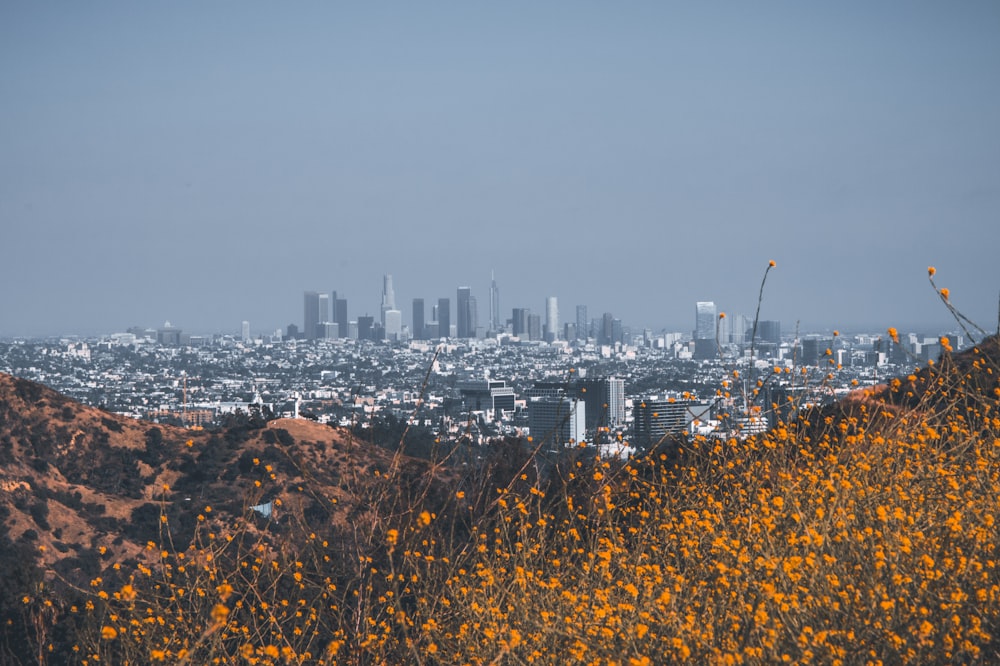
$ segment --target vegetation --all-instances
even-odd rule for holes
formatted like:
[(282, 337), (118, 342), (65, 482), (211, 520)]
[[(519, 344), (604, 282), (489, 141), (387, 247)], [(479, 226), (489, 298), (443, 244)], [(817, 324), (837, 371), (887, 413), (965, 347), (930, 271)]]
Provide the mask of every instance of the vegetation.
[[(743, 440), (694, 439), (681, 445), (662, 446), (625, 464), (597, 459), (581, 448), (544, 467), (538, 463), (542, 444), (506, 442), (489, 449), (485, 465), (463, 476), (445, 468), (444, 461), (416, 465), (402, 447), (343, 482), (361, 501), (346, 521), (336, 518), (337, 497), (314, 494), (300, 506), (260, 508), (280, 481), (267, 459), (242, 459), (240, 471), (257, 489), (241, 516), (200, 507), (192, 525), (175, 526), (165, 486), (160, 499), (142, 507), (145, 530), (154, 530), (142, 555), (91, 580), (90, 588), (53, 594), (28, 571), (33, 588), (8, 615), (25, 628), (34, 627), (28, 659), (96, 663), (286, 664), (307, 663), (563, 663), (614, 664), (715, 663), (993, 663), (1000, 659), (1000, 529), (1000, 341), (993, 336), (954, 358), (945, 339), (941, 361), (832, 408), (801, 411), (766, 434)], [(66, 628), (61, 637), (36, 628), (57, 616)], [(193, 537), (179, 541), (175, 527)]]

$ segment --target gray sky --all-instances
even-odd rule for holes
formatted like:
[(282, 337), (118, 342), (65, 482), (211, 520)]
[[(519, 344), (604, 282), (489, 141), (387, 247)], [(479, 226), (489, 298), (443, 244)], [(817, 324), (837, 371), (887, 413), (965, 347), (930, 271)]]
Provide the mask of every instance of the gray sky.
[(543, 313), (545, 296), (558, 295), (563, 322), (583, 303), (593, 318), (608, 310), (632, 326), (691, 330), (696, 300), (714, 300), (723, 311), (751, 313), (767, 260), (774, 259), (761, 317), (810, 328), (951, 325), (927, 282), (926, 267), (933, 264), (956, 305), (988, 329), (995, 328), (1000, 272), (1000, 2), (671, 2), (90, 3), (0, 3), (0, 336), (107, 332), (170, 322), (192, 332), (236, 331), (246, 318), (257, 332), (301, 322), (303, 290), (337, 290), (349, 299), (350, 316), (378, 312), (382, 273), (391, 272), (406, 323), (412, 297), (452, 297), (458, 285), (470, 285), (486, 322), (490, 269), (496, 269), (504, 317), (516, 306)]

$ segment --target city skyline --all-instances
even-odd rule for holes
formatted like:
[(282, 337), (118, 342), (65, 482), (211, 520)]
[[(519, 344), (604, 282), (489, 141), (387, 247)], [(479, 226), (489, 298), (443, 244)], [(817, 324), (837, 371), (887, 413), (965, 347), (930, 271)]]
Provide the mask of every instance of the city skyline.
[(949, 313), (926, 282), (926, 268), (934, 265), (955, 306), (986, 329), (995, 328), (1000, 277), (1000, 223), (1000, 4), (992, 3), (882, 5), (852, 1), (835, 5), (638, 3), (623, 8), (598, 5), (319, 5), (136, 5), (113, 0), (98, 6), (7, 3), (0, 6), (0, 337), (99, 333), (171, 321), (189, 331), (270, 330), (301, 321), (303, 289), (334, 289), (380, 323), (379, 276), (391, 273), (403, 323), (412, 298), (456, 298), (458, 285), (471, 287), (481, 328), (497, 317), (519, 306), (544, 317), (546, 296), (562, 302), (561, 327), (579, 303), (639, 328), (690, 330), (690, 303), (705, 299), (750, 315), (767, 261), (774, 260), (760, 315), (793, 329), (940, 329), (954, 326)]

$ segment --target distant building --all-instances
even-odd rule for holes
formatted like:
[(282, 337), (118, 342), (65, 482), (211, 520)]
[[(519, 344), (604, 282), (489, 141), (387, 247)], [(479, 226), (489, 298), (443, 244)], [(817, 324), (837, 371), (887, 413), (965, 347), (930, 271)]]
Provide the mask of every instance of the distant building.
[(312, 291), (304, 293), (304, 326), (303, 331), (307, 340), (316, 339), (319, 332), (318, 324), (327, 322), (331, 320), (330, 313), (330, 298), (329, 294)]
[(366, 315), (358, 317), (357, 324), (357, 339), (362, 340), (374, 340), (375, 336), (374, 323), (375, 325), (374, 317)]
[(391, 309), (383, 312), (383, 316), (385, 320), (383, 327), (384, 335), (384, 339), (395, 341), (399, 341), (402, 336), (402, 312), (396, 309)]
[(470, 287), (459, 287), (457, 291), (456, 334), (460, 338), (470, 338), (475, 336), (477, 324), (476, 319), (476, 310)]
[(533, 341), (542, 340), (541, 327), (541, 317), (537, 314), (529, 314), (527, 317), (527, 327), (528, 339)]
[(335, 290), (331, 296), (331, 304), (333, 308), (333, 312), (332, 321), (337, 323), (342, 336), (346, 336), (349, 329), (348, 311), (347, 300), (342, 298), (338, 298), (337, 292)]
[(696, 326), (694, 332), (695, 349), (694, 358), (700, 360), (711, 359), (717, 356), (718, 352), (716, 329), (717, 321), (717, 312), (715, 303), (711, 301), (696, 302)]
[(531, 398), (528, 403), (529, 423), (530, 434), (536, 444), (546, 443), (555, 446), (573, 445), (585, 441), (586, 417), (586, 407), (584, 401), (563, 397), (541, 397)]
[(512, 335), (523, 338), (528, 336), (528, 317), (530, 314), (530, 309), (524, 308), (514, 308), (512, 311)]
[(576, 339), (585, 340), (589, 337), (589, 323), (586, 305), (576, 305)]
[(777, 345), (781, 343), (781, 330), (780, 321), (767, 320), (758, 321), (757, 332), (757, 336), (760, 341), (765, 342), (772, 343)]
[(690, 400), (675, 400), (665, 397), (649, 396), (636, 402), (633, 409), (634, 423), (634, 432), (633, 443), (642, 447), (650, 447), (658, 443), (665, 437), (671, 435), (681, 436), (691, 432), (692, 423), (696, 421), (706, 422), (709, 418), (710, 403)]
[(380, 308), (380, 321), (383, 328), (388, 330), (386, 323), (386, 315), (388, 311), (396, 309), (393, 283), (391, 274), (384, 274), (383, 279), (382, 301)]
[(491, 333), (499, 332), (503, 327), (503, 322), (500, 317), (499, 292), (493, 272), (491, 270), (490, 305), (490, 316), (489, 327)]
[(615, 427), (625, 423), (625, 404), (624, 379), (614, 377), (577, 380), (572, 392), (586, 403), (587, 425), (588, 430), (598, 427)]
[(476, 381), (460, 382), (458, 387), (466, 409), (473, 411), (490, 411), (495, 420), (499, 420), (504, 414), (513, 414), (515, 407), (515, 396), (514, 389), (501, 380)]
[(558, 306), (557, 297), (551, 296), (546, 298), (544, 339), (548, 342), (555, 341), (558, 337)]
[(243, 320), (241, 328), (241, 338), (244, 343), (249, 342), (251, 338), (250, 329), (250, 324), (248, 320)]
[(172, 326), (168, 320), (164, 325), (164, 326), (157, 330), (156, 338), (158, 343), (162, 345), (175, 346), (180, 346), (182, 339), (182, 330)]

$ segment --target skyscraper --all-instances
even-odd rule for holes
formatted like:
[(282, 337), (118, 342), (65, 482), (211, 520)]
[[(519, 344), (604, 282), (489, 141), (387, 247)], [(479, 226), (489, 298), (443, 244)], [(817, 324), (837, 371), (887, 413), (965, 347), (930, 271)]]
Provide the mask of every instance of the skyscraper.
[(439, 333), (439, 337), (450, 337), (450, 298), (439, 298), (438, 303), (438, 311), (437, 316)]
[(311, 291), (304, 294), (304, 332), (306, 339), (312, 340), (317, 338), (319, 331), (319, 324), (330, 321), (330, 294)]
[(546, 341), (551, 342), (558, 338), (558, 310), (557, 297), (551, 296), (546, 298), (545, 319), (545, 332), (544, 337)]
[(528, 317), (530, 313), (530, 309), (524, 308), (514, 308), (512, 311), (512, 335), (523, 338), (527, 337), (528, 329)]
[(695, 339), (710, 339), (714, 340), (716, 336), (716, 322), (717, 312), (715, 303), (711, 301), (696, 303), (696, 318)]
[(349, 330), (347, 303), (346, 299), (339, 298), (335, 290), (332, 294), (331, 304), (333, 308), (333, 313), (332, 320), (337, 323), (340, 337), (347, 337)]
[(695, 347), (694, 358), (699, 359), (710, 359), (715, 357), (718, 352), (718, 347), (716, 337), (716, 330), (717, 312), (715, 303), (711, 301), (696, 303), (696, 326), (694, 332)]
[(500, 316), (499, 293), (494, 274), (491, 270), (490, 306), (490, 318), (489, 325), (491, 334), (499, 331), (502, 326)]
[(589, 323), (586, 305), (576, 305), (576, 333), (577, 339), (586, 340), (589, 336)]
[(250, 342), (250, 326), (249, 321), (245, 320), (242, 323), (241, 338), (243, 342)]
[(472, 320), (471, 295), (471, 287), (459, 287), (457, 291), (456, 335), (460, 338), (467, 338), (474, 337), (475, 333), (475, 324)]
[(381, 308), (381, 323), (384, 329), (386, 325), (386, 312), (390, 310), (396, 310), (395, 298), (391, 274), (384, 274), (383, 279), (383, 284)]
[(424, 298), (414, 298), (412, 302), (412, 324), (413, 328), (412, 335), (413, 338), (419, 340), (425, 339), (425, 323)]

